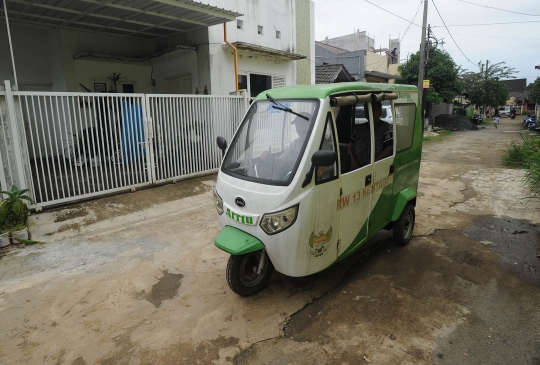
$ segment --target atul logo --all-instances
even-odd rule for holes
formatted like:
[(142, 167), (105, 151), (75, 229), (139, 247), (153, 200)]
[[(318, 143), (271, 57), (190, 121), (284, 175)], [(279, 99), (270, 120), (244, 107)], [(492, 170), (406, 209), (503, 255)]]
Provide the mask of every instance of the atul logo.
[(254, 224), (253, 219), (253, 217), (242, 215), (239, 214), (232, 211), (228, 208), (227, 208), (226, 212), (226, 216), (227, 216), (236, 221), (241, 223), (249, 225), (253, 225)]

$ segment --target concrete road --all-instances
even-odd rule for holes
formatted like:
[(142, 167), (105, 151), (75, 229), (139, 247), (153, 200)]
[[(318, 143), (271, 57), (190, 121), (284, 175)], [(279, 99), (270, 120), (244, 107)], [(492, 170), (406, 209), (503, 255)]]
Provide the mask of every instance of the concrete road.
[(394, 246), (387, 231), (376, 236), (363, 250), (325, 272), (305, 278), (291, 278), (275, 273), (267, 289), (254, 297), (242, 298), (229, 291), (224, 276), (228, 256), (213, 246), (213, 240), (220, 230), (211, 196), (215, 176), (92, 201), (32, 216), (32, 234), (48, 244), (11, 248), (0, 253), (0, 364), (447, 364), (540, 364), (540, 257), (540, 202), (524, 199), (521, 171), (505, 169), (499, 159), (506, 144), (519, 138), (519, 121), (503, 119), (497, 131), (490, 125), (478, 131), (458, 133), (441, 142), (424, 145), (415, 235), (408, 247)]

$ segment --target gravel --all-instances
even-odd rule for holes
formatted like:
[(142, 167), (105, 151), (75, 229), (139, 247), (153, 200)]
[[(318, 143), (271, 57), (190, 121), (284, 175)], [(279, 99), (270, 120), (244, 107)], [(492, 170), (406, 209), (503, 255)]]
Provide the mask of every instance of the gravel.
[(479, 130), (478, 126), (473, 123), (465, 117), (461, 115), (455, 114), (447, 115), (443, 114), (436, 117), (434, 125), (436, 127), (442, 128), (446, 130), (453, 131), (460, 131)]

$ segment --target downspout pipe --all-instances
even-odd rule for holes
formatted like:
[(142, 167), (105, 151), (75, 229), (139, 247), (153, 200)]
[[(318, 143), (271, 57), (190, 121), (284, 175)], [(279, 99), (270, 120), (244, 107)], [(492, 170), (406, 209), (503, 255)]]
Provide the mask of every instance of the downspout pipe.
[(223, 23), (224, 27), (224, 40), (227, 45), (233, 49), (234, 57), (235, 80), (235, 89), (237, 93), (239, 91), (238, 82), (238, 59), (237, 48), (230, 43), (227, 39), (227, 34), (226, 23)]
[(18, 90), (18, 82), (15, 64), (11, 38), (9, 22), (8, 17), (7, 7), (6, 0), (3, 0), (4, 9), (5, 11), (5, 15), (7, 30), (8, 37), (10, 49), (12, 65), (13, 69), (15, 85), (14, 85), (17, 90)]

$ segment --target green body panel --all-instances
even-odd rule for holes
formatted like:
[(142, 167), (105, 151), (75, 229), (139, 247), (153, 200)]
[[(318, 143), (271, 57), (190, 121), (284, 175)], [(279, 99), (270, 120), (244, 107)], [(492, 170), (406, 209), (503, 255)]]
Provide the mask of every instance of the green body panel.
[(378, 231), (383, 228), (389, 223), (392, 212), (390, 209), (393, 200), (393, 183), (383, 189), (379, 198), (376, 204), (372, 209), (369, 221), (369, 234), (374, 230)]
[(264, 248), (263, 243), (257, 238), (231, 226), (225, 226), (223, 229), (215, 239), (215, 246), (224, 251), (232, 255), (239, 255), (259, 250)]
[(306, 99), (313, 98), (324, 99), (330, 95), (342, 92), (353, 91), (417, 91), (417, 87), (409, 85), (388, 84), (376, 83), (350, 82), (345, 82), (341, 83), (308, 85), (301, 85), (282, 87), (269, 90), (262, 92), (254, 100), (266, 100), (266, 93), (268, 93), (275, 99), (290, 99), (299, 98)]
[(393, 222), (399, 219), (400, 216), (408, 202), (416, 196), (416, 192), (411, 188), (407, 188), (399, 193), (398, 195), (396, 204), (394, 206), (394, 211), (392, 215), (391, 220)]
[[(421, 112), (418, 101), (416, 111), (415, 126), (412, 145), (410, 149), (397, 153), (394, 160), (395, 169), (393, 183), (385, 188), (381, 197), (373, 209), (375, 216), (380, 205), (389, 204), (394, 208), (391, 218), (390, 216), (384, 225), (381, 220), (380, 227), (370, 227), (367, 237), (365, 235), (367, 224), (362, 227), (351, 245), (334, 262), (331, 266), (341, 261), (358, 250), (359, 248), (387, 224), (398, 219), (407, 203), (416, 196), (418, 185), (421, 154), (422, 152), (422, 136), (423, 124), (421, 120)], [(392, 193), (389, 200), (387, 193), (387, 189), (392, 189)], [(416, 87), (411, 87), (405, 90), (416, 90)], [(386, 84), (381, 84), (385, 86), (391, 86)]]

